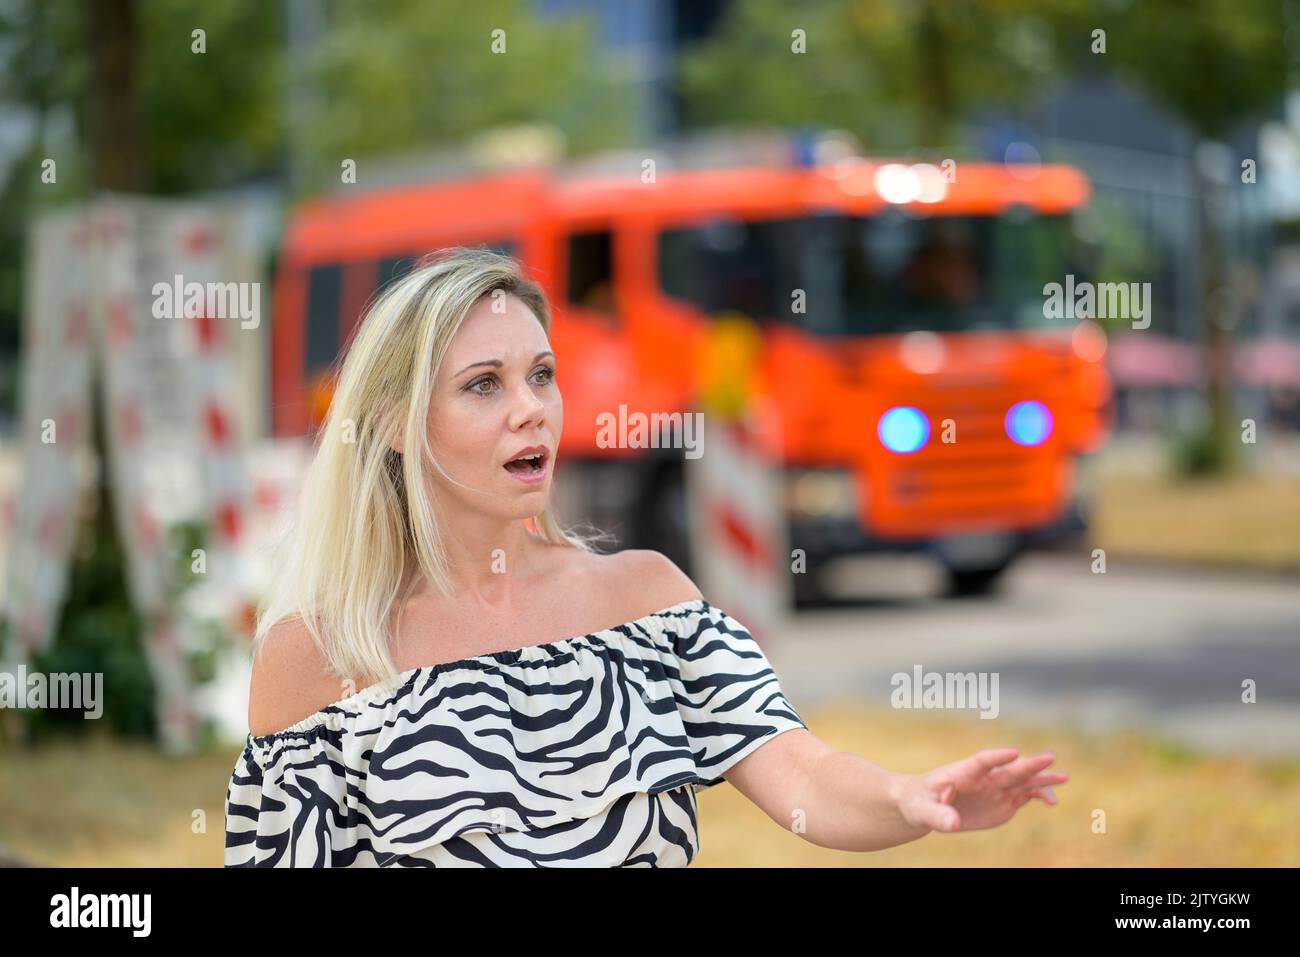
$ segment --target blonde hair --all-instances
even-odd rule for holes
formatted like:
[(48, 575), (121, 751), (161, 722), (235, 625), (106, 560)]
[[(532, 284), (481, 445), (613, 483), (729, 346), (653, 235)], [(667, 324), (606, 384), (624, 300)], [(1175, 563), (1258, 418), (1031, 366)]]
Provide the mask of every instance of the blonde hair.
[[(427, 421), (433, 383), (451, 342), (471, 308), (484, 296), (502, 291), (523, 301), (549, 334), (551, 313), (542, 288), (524, 276), (516, 260), (486, 249), (455, 247), (428, 255), (408, 274), (381, 292), (369, 308), (342, 363), (331, 405), (319, 434), (293, 524), (281, 545), (270, 589), (261, 605), (254, 641), (255, 654), (273, 625), (294, 615), (301, 617), (330, 669), (338, 676), (393, 678), (397, 674), (389, 650), (392, 616), (404, 580), (418, 581), (418, 571), (446, 596), (452, 593), (446, 554), (427, 479), (428, 462), (444, 473), (429, 449)], [(537, 534), (548, 543), (590, 550), (594, 539), (560, 527), (549, 506), (532, 520)], [(406, 454), (397, 453), (390, 445), (400, 430)]]

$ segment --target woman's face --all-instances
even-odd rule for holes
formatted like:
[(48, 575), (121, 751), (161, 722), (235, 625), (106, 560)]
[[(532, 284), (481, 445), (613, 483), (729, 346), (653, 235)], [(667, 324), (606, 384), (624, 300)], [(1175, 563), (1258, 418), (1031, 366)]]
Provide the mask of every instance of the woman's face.
[[(436, 468), (431, 470), (439, 499), (461, 509), (503, 518), (526, 518), (539, 514), (548, 502), (562, 422), (562, 399), (555, 378), (555, 362), (545, 331), (528, 306), (515, 296), (500, 294), (482, 297), (471, 309), (451, 343), (435, 381), (429, 419), (431, 445), (435, 459), (459, 485), (449, 482)], [(520, 455), (532, 455), (530, 461), (519, 461)]]

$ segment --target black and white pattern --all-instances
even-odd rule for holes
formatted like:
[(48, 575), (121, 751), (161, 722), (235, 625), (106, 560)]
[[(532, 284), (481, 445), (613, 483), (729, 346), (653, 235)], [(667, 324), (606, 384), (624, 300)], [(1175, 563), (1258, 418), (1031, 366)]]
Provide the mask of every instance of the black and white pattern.
[(724, 772), (778, 733), (807, 726), (786, 699), (763, 651), (742, 624), (703, 599), (695, 599), (603, 631), (411, 670), (349, 696), (278, 733), (249, 737), (229, 783), (225, 806), (225, 866), (687, 866), (699, 850), (695, 789), (718, 784)]

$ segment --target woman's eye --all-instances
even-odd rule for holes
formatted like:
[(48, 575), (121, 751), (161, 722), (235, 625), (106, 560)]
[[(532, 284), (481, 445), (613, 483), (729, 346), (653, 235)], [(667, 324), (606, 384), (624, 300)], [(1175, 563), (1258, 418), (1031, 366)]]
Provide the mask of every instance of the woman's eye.
[[(485, 396), (490, 395), (496, 388), (496, 378), (490, 374), (478, 379), (465, 386), (466, 391)], [(554, 368), (544, 367), (535, 371), (531, 377), (535, 385), (546, 385), (553, 381), (555, 373)]]

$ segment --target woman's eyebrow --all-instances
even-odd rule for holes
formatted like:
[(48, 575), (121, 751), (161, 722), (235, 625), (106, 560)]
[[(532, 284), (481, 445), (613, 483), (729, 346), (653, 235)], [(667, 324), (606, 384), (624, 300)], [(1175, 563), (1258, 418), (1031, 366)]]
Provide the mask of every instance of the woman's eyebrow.
[[(458, 376), (471, 369), (481, 366), (489, 366), (499, 368), (503, 366), (503, 362), (498, 359), (493, 359), (489, 360), (480, 360), (465, 367), (454, 375)], [(544, 351), (537, 354), (532, 361), (535, 362), (546, 356), (554, 357), (554, 353), (550, 351)]]

